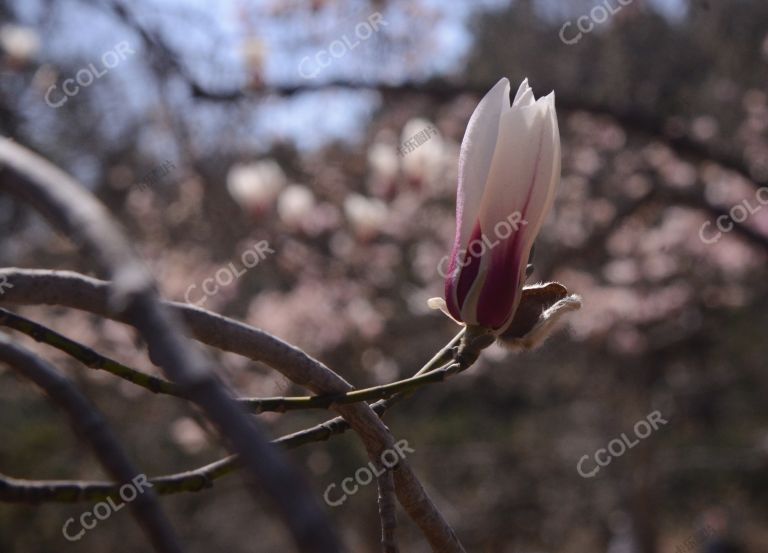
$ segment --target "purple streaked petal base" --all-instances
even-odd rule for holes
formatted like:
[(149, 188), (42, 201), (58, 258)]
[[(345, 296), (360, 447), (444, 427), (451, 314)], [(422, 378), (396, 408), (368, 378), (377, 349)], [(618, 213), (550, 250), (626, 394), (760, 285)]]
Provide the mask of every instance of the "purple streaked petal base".
[(493, 249), (487, 272), (487, 276), (480, 293), (477, 309), (477, 318), (478, 324), (496, 330), (501, 328), (511, 320), (520, 298), (522, 285), (525, 278), (525, 270), (528, 254), (523, 251), (525, 230), (515, 233)]
[[(455, 245), (451, 255), (451, 259), (449, 267), (449, 276), (446, 280), (445, 287), (445, 295), (449, 311), (454, 318), (465, 322), (461, 315), (461, 311), (468, 295), (479, 273), (481, 264), (481, 258), (472, 254), (468, 249), (461, 249), (460, 245)], [(482, 239), (482, 233), (479, 222), (476, 222), (469, 240), (468, 245), (478, 242)]]

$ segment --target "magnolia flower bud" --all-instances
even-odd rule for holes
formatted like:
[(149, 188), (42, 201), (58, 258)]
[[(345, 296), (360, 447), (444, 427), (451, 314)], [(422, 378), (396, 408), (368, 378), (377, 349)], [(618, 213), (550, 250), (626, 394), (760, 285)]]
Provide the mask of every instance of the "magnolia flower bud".
[(470, 119), (461, 145), (457, 199), (457, 225), (455, 239), (446, 275), (445, 298), (449, 312), (457, 321), (492, 329), (497, 335), (503, 333), (510, 324), (520, 301), (528, 260), (533, 243), (552, 204), (560, 176), (560, 143), (553, 93), (536, 101), (526, 79), (520, 86), (511, 106), (509, 101), (510, 83), (504, 77), (482, 99)]

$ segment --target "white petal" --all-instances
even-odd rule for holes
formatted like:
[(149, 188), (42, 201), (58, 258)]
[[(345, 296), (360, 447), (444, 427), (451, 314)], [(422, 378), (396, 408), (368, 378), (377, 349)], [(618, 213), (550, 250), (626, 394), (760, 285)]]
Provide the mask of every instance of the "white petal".
[(517, 106), (526, 107), (534, 103), (534, 97), (533, 92), (528, 83), (528, 79), (526, 77), (523, 81), (518, 89), (512, 105)]
[(460, 243), (465, 245), (470, 236), (477, 217), (499, 134), (499, 121), (504, 110), (510, 108), (509, 99), (510, 85), (508, 79), (502, 78), (483, 98), (471, 116), (462, 142), (459, 163), (459, 179), (457, 199), (457, 213), (460, 219), (457, 223), (460, 234)]
[(560, 144), (554, 105), (554, 98), (552, 94), (527, 107), (515, 107), (503, 115), (496, 150), (489, 175), (485, 197), (482, 204), (480, 218), (483, 232), (493, 237), (493, 226), (518, 211), (527, 223), (524, 227), (526, 239), (533, 241), (551, 205), (560, 174)]
[(551, 172), (545, 174), (545, 180), (541, 183), (542, 189), (533, 195), (529, 209), (540, 215), (530, 222), (533, 226), (527, 230), (526, 239), (526, 251), (529, 250), (544, 221), (552, 206), (560, 180), (561, 172), (561, 150), (558, 123), (555, 108), (555, 91), (537, 101), (545, 111), (544, 115), (546, 122), (544, 141), (552, 145), (552, 151)]

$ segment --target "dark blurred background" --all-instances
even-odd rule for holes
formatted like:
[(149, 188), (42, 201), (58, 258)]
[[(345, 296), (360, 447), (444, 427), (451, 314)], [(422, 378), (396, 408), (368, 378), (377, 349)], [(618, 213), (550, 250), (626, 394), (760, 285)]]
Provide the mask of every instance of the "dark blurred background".
[[(358, 387), (408, 377), (457, 332), (454, 323), (425, 307), (427, 298), (443, 294), (437, 267), (452, 242), (458, 149), (466, 123), (480, 96), (504, 75), (516, 85), (527, 76), (537, 96), (555, 89), (563, 147), (563, 177), (555, 206), (537, 242), (534, 280), (558, 280), (584, 297), (584, 306), (538, 351), (515, 355), (493, 345), (468, 373), (425, 389), (387, 414), (388, 426), (415, 449), (408, 459), (470, 552), (533, 553), (768, 553), (768, 375), (766, 369), (768, 210), (768, 6), (765, 0), (414, 0), (340, 1), (20, 0), (0, 2), (0, 131), (78, 177), (122, 223), (168, 299), (205, 301), (203, 306), (273, 332), (319, 358)], [(192, 469), (225, 454), (204, 422), (180, 400), (147, 393), (16, 335), (64, 370), (106, 414), (140, 467), (152, 476)], [(21, 478), (105, 478), (93, 457), (36, 389), (0, 368), (0, 472)], [(266, 502), (255, 509), (237, 476), (227, 476), (205, 492), (165, 497), (162, 501), (191, 552), (286, 551), (289, 541)], [(143, 552), (149, 548), (127, 511), (117, 513), (73, 544), (62, 537), (61, 525), (93, 505), (0, 505), (0, 552)], [(24, 206), (0, 194), (0, 265), (92, 271), (93, 265)], [(26, 307), (19, 312), (139, 369), (155, 373), (142, 343), (122, 325), (63, 308)], [(368, 462), (357, 437), (351, 433), (289, 452), (320, 494)], [(368, 486), (330, 512), (352, 552), (377, 551), (378, 527), (375, 486)], [(303, 394), (268, 367), (212, 350), (224, 378), (244, 396)], [(590, 478), (580, 476), (576, 464), (608, 443), (657, 410), (667, 423)], [(235, 282), (203, 297), (200, 283), (263, 239), (273, 251)], [(317, 411), (260, 415), (274, 437), (321, 421), (330, 414)], [(399, 536), (403, 552), (428, 551), (424, 538), (401, 512)]]

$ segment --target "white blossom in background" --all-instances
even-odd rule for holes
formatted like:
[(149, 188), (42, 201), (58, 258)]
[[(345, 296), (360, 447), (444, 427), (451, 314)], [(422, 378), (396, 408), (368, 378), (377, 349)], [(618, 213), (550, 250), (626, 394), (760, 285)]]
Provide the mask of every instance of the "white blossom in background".
[(7, 56), (12, 63), (24, 64), (36, 57), (40, 49), (40, 38), (36, 31), (28, 27), (11, 24), (5, 24), (0, 27), (0, 47), (4, 55)]
[(370, 145), (367, 154), (368, 162), (372, 172), (376, 177), (395, 179), (399, 170), (399, 162), (396, 149), (392, 144), (384, 142), (375, 142)]
[(237, 164), (231, 167), (227, 176), (227, 188), (230, 195), (240, 207), (254, 214), (261, 214), (272, 206), (280, 193), (287, 183), (286, 175), (278, 164), (272, 159), (244, 164)]
[(314, 195), (310, 189), (303, 185), (293, 184), (284, 189), (280, 195), (277, 202), (277, 211), (280, 218), (287, 226), (294, 228), (304, 228), (305, 224), (312, 214), (315, 207), (315, 199)]
[(402, 161), (402, 170), (409, 182), (416, 187), (433, 187), (439, 180), (443, 173), (445, 165), (445, 157), (442, 138), (436, 126), (428, 120), (421, 118), (415, 118), (408, 121), (403, 128), (401, 135), (400, 150)]
[(357, 194), (352, 194), (345, 199), (344, 204), (344, 212), (356, 236), (361, 239), (369, 239), (378, 234), (386, 222), (389, 216), (389, 211), (386, 205), (382, 201)]
[(369, 147), (367, 153), (367, 160), (370, 171), (368, 189), (375, 195), (380, 197), (389, 198), (393, 196), (396, 188), (396, 183), (400, 169), (400, 160), (393, 140), (386, 140), (382, 137), (373, 142)]

